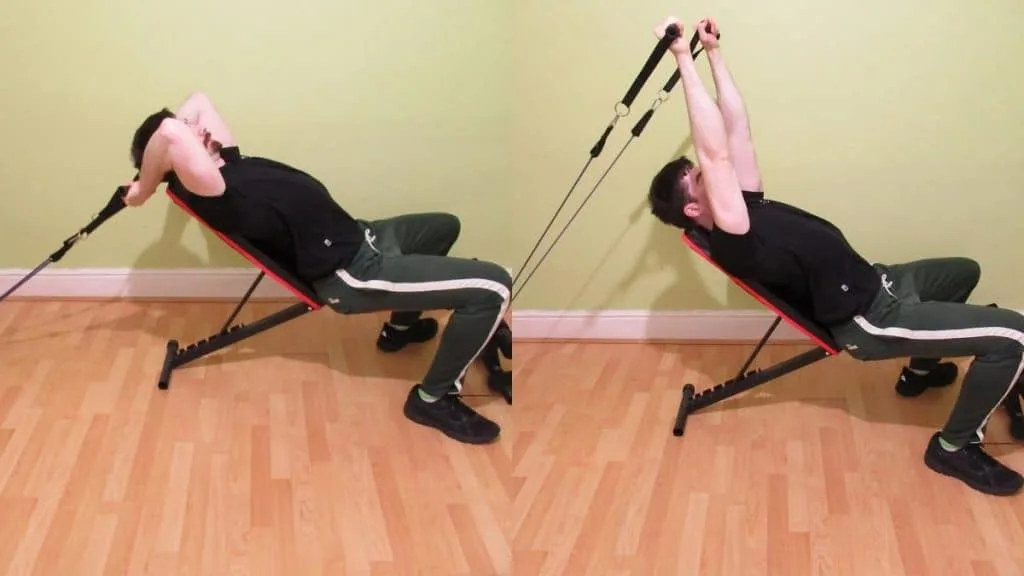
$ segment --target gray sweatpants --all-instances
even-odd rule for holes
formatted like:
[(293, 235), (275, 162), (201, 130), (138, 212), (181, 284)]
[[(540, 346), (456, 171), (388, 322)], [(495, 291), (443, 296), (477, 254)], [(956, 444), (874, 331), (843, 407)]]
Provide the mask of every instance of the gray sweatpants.
[(416, 321), (424, 310), (453, 310), (441, 337), (438, 351), (421, 384), (424, 391), (438, 397), (461, 388), (463, 376), (497, 329), (509, 303), (512, 278), (505, 268), (491, 262), (447, 256), (460, 233), (460, 221), (453, 215), (441, 212), (405, 215), (373, 222), (362, 222), (365, 239), (351, 265), (314, 284), (314, 288), (334, 311), (344, 314), (358, 314), (390, 310), (393, 324), (409, 325)]
[(929, 369), (943, 357), (974, 357), (969, 369), (964, 376), (959, 396), (942, 431), (943, 438), (956, 446), (982, 440), (987, 422), (1017, 381), (1024, 366), (1024, 316), (1012, 310), (967, 304), (967, 300), (979, 281), (981, 270), (975, 261), (963, 257), (921, 260), (897, 265), (876, 265), (882, 288), (868, 311), (845, 324), (831, 329), (838, 344), (846, 348), (853, 358), (869, 361), (911, 356), (911, 368)]

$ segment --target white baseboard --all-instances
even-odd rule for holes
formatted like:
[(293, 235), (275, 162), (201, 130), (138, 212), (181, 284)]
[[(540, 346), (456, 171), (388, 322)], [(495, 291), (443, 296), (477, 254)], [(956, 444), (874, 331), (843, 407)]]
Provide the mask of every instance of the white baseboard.
[[(11, 297), (54, 298), (117, 298), (240, 299), (259, 273), (255, 268), (192, 269), (155, 269), (101, 268), (61, 269), (54, 268), (43, 270), (19, 288)], [(270, 278), (265, 278), (250, 298), (257, 299), (292, 297), (291, 293)], [(12, 269), (0, 269), (0, 294), (5, 292), (30, 273), (32, 270)]]
[[(694, 310), (672, 311), (619, 310), (573, 311), (521, 310), (512, 312), (513, 333), (518, 340), (714, 341), (755, 341), (760, 339), (775, 318), (770, 312), (757, 310)], [(12, 294), (12, 298), (107, 298), (236, 300), (243, 296), (258, 272), (250, 268), (143, 270), (123, 268), (55, 269), (43, 270)], [(269, 278), (263, 281), (251, 297), (256, 300), (295, 297), (287, 290)], [(31, 272), (26, 269), (0, 269), (0, 295)], [(771, 341), (806, 342), (806, 336), (784, 322), (777, 329)]]
[[(676, 311), (654, 312), (637, 310), (576, 311), (513, 311), (512, 322), (516, 339), (599, 340), (757, 340), (773, 320), (773, 315), (760, 311), (725, 310), (721, 311)], [(252, 268), (182, 269), (80, 268), (76, 269), (46, 268), (23, 285), (10, 297), (17, 298), (106, 298), (235, 300), (242, 296), (258, 273)], [(293, 297), (289, 291), (270, 279), (265, 279), (251, 297), (256, 300)], [(5, 292), (30, 273), (29, 269), (0, 269), (0, 293)], [(782, 323), (773, 340), (805, 340), (804, 335)]]
[[(524, 311), (513, 311), (512, 327), (515, 338), (525, 340), (599, 340), (644, 341), (747, 341), (760, 339), (770, 326), (775, 317), (770, 312), (751, 310), (695, 310), (673, 311), (617, 310), (582, 311)], [(771, 342), (801, 342), (809, 340), (804, 334), (783, 322), (777, 328)]]

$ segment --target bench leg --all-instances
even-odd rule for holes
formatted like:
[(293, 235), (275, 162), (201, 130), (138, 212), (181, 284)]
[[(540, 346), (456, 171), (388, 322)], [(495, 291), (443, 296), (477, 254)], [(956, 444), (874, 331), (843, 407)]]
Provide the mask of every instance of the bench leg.
[(679, 437), (684, 434), (687, 419), (690, 414), (781, 377), (829, 356), (829, 352), (819, 346), (765, 369), (759, 369), (748, 372), (747, 371), (782, 319), (778, 316), (766, 332), (734, 378), (703, 391), (697, 393), (693, 384), (685, 383), (673, 430), (673, 435)]

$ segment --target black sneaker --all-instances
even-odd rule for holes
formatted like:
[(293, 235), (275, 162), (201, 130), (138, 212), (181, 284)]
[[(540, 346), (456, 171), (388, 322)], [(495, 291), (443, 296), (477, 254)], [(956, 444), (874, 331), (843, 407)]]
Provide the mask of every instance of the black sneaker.
[(492, 339), (494, 341), (504, 357), (508, 359), (512, 359), (512, 334), (511, 329), (506, 322), (502, 320), (497, 331)]
[(512, 405), (512, 371), (501, 371), (493, 372), (488, 375), (488, 387), (492, 390), (500, 394), (505, 400), (507, 404)]
[(407, 418), (421, 425), (435, 428), (453, 439), (470, 444), (487, 444), (497, 439), (500, 433), (500, 427), (494, 422), (480, 415), (467, 405), (457, 395), (449, 394), (433, 402), (426, 402), (419, 396), (419, 384), (411, 388), (404, 406), (404, 413)]
[(385, 323), (382, 328), (377, 341), (377, 348), (384, 352), (397, 352), (409, 344), (426, 342), (434, 338), (438, 331), (438, 321), (432, 318), (421, 318), (407, 328), (400, 330), (396, 329), (389, 323)]
[(920, 395), (930, 388), (939, 388), (947, 386), (955, 382), (958, 376), (958, 366), (954, 363), (949, 362), (939, 364), (927, 374), (917, 374), (905, 366), (895, 387), (897, 393), (905, 397), (915, 397)]
[(1009, 430), (1012, 437), (1018, 440), (1024, 440), (1024, 411), (1021, 404), (1021, 397), (1018, 389), (1011, 392), (1004, 402), (1004, 408), (1006, 409), (1009, 420)]
[(1024, 485), (1024, 477), (999, 462), (985, 452), (980, 444), (972, 443), (956, 451), (951, 452), (944, 449), (939, 442), (940, 433), (936, 432), (932, 437), (925, 452), (924, 461), (931, 470), (960, 480), (969, 486), (983, 493), (1000, 496), (1015, 495)]

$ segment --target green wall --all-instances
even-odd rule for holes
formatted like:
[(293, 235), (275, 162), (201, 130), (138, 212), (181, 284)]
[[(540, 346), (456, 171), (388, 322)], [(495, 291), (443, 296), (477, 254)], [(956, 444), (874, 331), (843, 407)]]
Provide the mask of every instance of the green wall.
[[(994, 0), (969, 7), (951, 0), (835, 4), (804, 1), (763, 4), (714, 0), (695, 5), (655, 1), (379, 2), (363, 4), (306, 0), (288, 2), (65, 3), (21, 0), (0, 4), (0, 66), (5, 74), (0, 109), (4, 137), (0, 143), (0, 268), (31, 268), (88, 220), (118, 184), (132, 177), (127, 144), (140, 119), (160, 106), (175, 106), (194, 89), (212, 96), (247, 151), (296, 164), (321, 178), (348, 209), (367, 219), (418, 210), (454, 210), (465, 222), (458, 255), (488, 258), (517, 269), (587, 159), (587, 154), (655, 42), (652, 26), (673, 12), (689, 23), (701, 16), (714, 15), (722, 28), (724, 52), (747, 100), (769, 194), (818, 212), (840, 225), (868, 258), (889, 261), (954, 254), (976, 257), (985, 269), (977, 299), (1024, 309), (1018, 230), (1024, 199), (1024, 36), (1019, 31), (1024, 5), (1015, 0)], [(639, 140), (634, 142), (515, 304), (516, 309), (702, 309), (757, 306), (687, 251), (676, 232), (647, 215), (644, 194), (653, 171), (689, 146), (684, 101), (677, 87)], [(163, 268), (244, 265), (158, 195), (146, 207), (121, 214), (68, 256), (62, 266)], [(673, 69), (667, 56), (573, 196), (555, 231), (596, 182)]]
[[(576, 0), (568, 2), (518, 2), (516, 56), (514, 188), (529, 199), (517, 205), (517, 254), (525, 256), (587, 159), (587, 154), (656, 41), (651, 31), (666, 15), (674, 13), (686, 22), (688, 39), (695, 19), (711, 14), (721, 24), (723, 51), (747, 101), (768, 193), (826, 216), (842, 228), (867, 258), (890, 261), (953, 254), (977, 257), (985, 271), (976, 298), (1024, 309), (1024, 231), (1024, 33), (1024, 2), (997, 0), (969, 5), (952, 0), (817, 2), (795, 0), (763, 3), (716, 0), (699, 2)], [(685, 103), (679, 87), (658, 111), (642, 137), (633, 143), (516, 302), (516, 309), (711, 309), (723, 307), (760, 308), (687, 250), (675, 232), (646, 215), (645, 196), (651, 176), (665, 162), (689, 147)], [(612, 160), (673, 69), (667, 56), (568, 205), (574, 210)], [(701, 56), (698, 68), (707, 73), (707, 63)]]
[[(512, 261), (514, 247), (493, 238), (508, 199), (509, 53), (506, 10), (500, 3), (441, 0), (429, 3), (388, 0), (362, 3), (313, 0), (271, 1), (71, 2), (17, 0), (0, 4), (0, 69), (5, 70), (0, 102), (0, 183), (5, 205), (0, 217), (0, 268), (32, 267), (91, 218), (120, 184), (135, 175), (128, 156), (132, 133), (145, 116), (163, 106), (177, 107), (193, 90), (207, 93), (230, 124), (245, 153), (273, 157), (310, 171), (328, 185), (337, 199), (358, 217), (377, 218), (407, 211), (451, 210), (465, 220), (459, 254)], [(160, 193), (142, 208), (123, 212), (61, 262), (62, 267), (173, 267), (247, 265), (186, 217)]]

